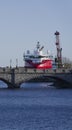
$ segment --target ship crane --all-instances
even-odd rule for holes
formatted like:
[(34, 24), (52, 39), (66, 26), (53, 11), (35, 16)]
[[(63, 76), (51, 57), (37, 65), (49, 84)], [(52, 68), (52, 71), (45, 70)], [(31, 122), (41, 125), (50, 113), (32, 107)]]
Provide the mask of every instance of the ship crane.
[(43, 45), (39, 50), (40, 51), (42, 51), (44, 47)]
[(43, 45), (40, 49), (40, 42), (38, 40), (37, 45), (37, 50), (42, 51), (44, 47)]
[(60, 46), (59, 36), (60, 34), (57, 30), (55, 33), (56, 38), (56, 42), (55, 45), (56, 43), (57, 55), (57, 59), (58, 67), (61, 68), (62, 66), (62, 48)]

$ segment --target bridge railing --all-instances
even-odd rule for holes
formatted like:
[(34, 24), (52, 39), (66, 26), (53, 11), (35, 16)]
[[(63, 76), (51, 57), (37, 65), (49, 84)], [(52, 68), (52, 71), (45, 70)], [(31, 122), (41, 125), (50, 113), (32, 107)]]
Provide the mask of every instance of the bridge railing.
[(70, 70), (68, 69), (32, 69), (21, 67), (19, 68), (15, 68), (15, 73), (70, 73)]
[(7, 68), (2, 67), (4, 68), (0, 68), (0, 73), (12, 73), (13, 69), (15, 73), (72, 73), (72, 71), (69, 69), (62, 69), (64, 68), (56, 69), (32, 69), (21, 67), (13, 68), (5, 67)]

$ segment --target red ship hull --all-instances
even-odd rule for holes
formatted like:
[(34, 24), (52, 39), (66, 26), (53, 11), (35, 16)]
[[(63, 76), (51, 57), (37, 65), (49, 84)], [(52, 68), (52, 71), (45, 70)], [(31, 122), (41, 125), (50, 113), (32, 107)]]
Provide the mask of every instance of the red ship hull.
[(27, 68), (31, 68), (44, 69), (48, 69), (52, 68), (52, 61), (50, 60), (44, 60), (40, 63), (34, 63), (30, 60), (28, 60), (24, 62), (26, 62), (25, 68), (26, 67)]

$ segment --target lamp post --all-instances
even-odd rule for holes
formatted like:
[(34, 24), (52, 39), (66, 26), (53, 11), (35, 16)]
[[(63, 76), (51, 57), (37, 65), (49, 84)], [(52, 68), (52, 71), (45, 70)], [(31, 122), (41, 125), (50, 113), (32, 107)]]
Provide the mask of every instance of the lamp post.
[(18, 68), (18, 59), (16, 57), (16, 68)]
[(10, 68), (12, 68), (12, 59), (10, 59)]

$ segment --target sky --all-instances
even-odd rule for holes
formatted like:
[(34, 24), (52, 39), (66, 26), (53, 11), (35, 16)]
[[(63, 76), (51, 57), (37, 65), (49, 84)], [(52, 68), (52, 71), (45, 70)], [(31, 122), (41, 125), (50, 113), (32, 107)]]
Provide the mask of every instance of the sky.
[(44, 45), (44, 49), (45, 51), (50, 50), (50, 51), (55, 57), (56, 53), (56, 49), (55, 42), (56, 41), (54, 33), (56, 32), (56, 30), (60, 32), (60, 44), (62, 48), (62, 56), (65, 57), (70, 58), (68, 59), (72, 60), (72, 0), (0, 0), (0, 67), (4, 67), (9, 66), (16, 66), (17, 63), (19, 67), (20, 66), (24, 66), (23, 55), (24, 52), (26, 52), (26, 50), (30, 50), (31, 52), (34, 48), (35, 49), (37, 41), (39, 41), (41, 45)]

